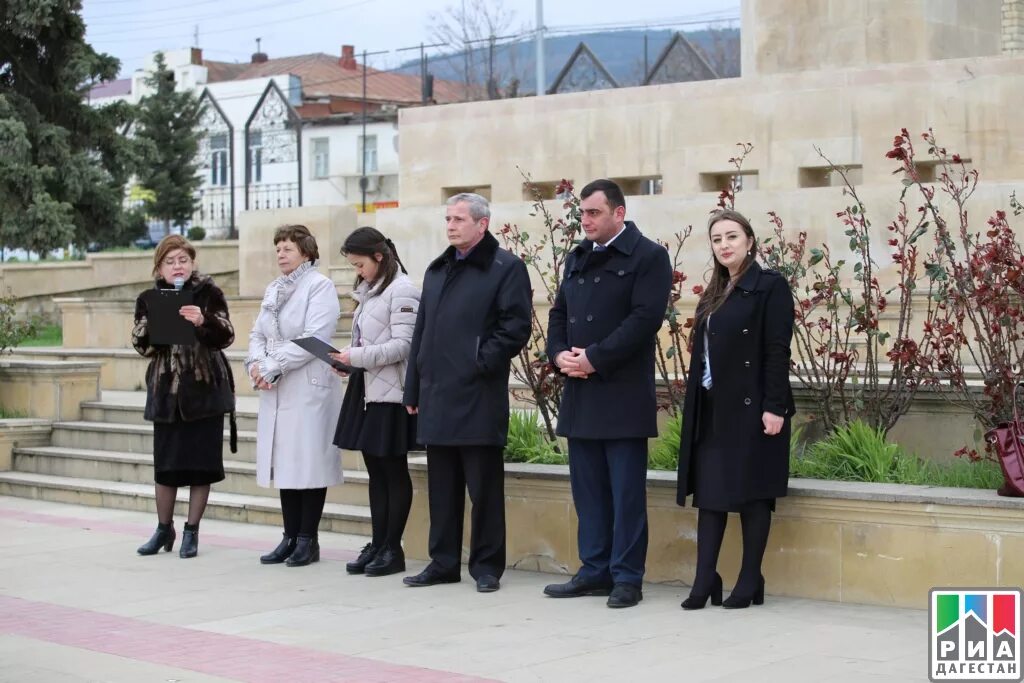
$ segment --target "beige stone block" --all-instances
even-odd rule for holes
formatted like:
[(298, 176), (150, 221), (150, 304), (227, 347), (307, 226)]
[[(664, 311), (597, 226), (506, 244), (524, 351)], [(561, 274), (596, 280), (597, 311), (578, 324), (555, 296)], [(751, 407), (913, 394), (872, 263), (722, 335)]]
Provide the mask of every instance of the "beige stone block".
[(1021, 560), (1024, 556), (1024, 534), (1005, 532), (998, 537), (998, 560), (996, 581), (991, 585), (1005, 587), (1015, 587), (1024, 586), (1024, 564)]
[(997, 551), (995, 542), (985, 533), (916, 526), (890, 526), (875, 524), (844, 524), (842, 540), (842, 601), (920, 608), (926, 607), (929, 588), (943, 586), (986, 586), (995, 584)]
[(566, 495), (558, 499), (548, 496), (540, 500), (510, 492), (506, 489), (506, 524), (509, 531), (507, 535), (507, 565), (520, 569), (561, 573), (571, 573), (579, 566), (576, 549), (576, 519), (571, 497)]
[(843, 597), (842, 587), (843, 577), (842, 556), (841, 552), (842, 527), (834, 522), (787, 515), (785, 511), (785, 501), (779, 501), (782, 511), (774, 517), (763, 565), (763, 572), (766, 578), (767, 591), (771, 594), (806, 597), (814, 599), (840, 601)]

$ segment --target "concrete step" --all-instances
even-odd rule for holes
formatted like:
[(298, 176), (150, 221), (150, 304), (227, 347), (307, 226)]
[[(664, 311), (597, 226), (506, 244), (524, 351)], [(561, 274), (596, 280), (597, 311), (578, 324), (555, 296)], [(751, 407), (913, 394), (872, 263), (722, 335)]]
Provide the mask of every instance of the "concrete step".
[[(153, 428), (151, 423), (135, 424), (77, 421), (77, 422), (54, 422), (51, 445), (59, 447), (104, 451), (124, 452), (151, 455), (153, 451)], [(225, 428), (224, 437), (224, 452), (225, 456), (244, 463), (256, 463), (256, 431), (239, 430), (237, 442), (238, 452), (231, 455), (229, 448), (229, 431)], [(342, 464), (345, 469), (364, 469), (361, 454), (351, 451), (341, 451)]]
[[(152, 456), (148, 454), (51, 446), (19, 448), (13, 452), (14, 471), (20, 472), (81, 479), (152, 485), (154, 480)], [(261, 487), (256, 483), (256, 464), (225, 459), (225, 480), (213, 485), (215, 491), (226, 493), (277, 498), (277, 489)], [(328, 502), (359, 506), (368, 506), (368, 474), (360, 471), (347, 471), (343, 485), (328, 488)]]
[[(106, 508), (156, 512), (153, 485), (88, 479), (11, 471), (0, 473), (0, 495)], [(210, 518), (277, 526), (281, 525), (280, 505), (277, 499), (266, 496), (252, 496), (220, 492), (215, 489), (210, 496), (205, 517)], [(325, 507), (320, 529), (325, 531), (371, 536), (369, 508), (328, 502)], [(180, 489), (175, 514), (187, 515), (187, 489)]]

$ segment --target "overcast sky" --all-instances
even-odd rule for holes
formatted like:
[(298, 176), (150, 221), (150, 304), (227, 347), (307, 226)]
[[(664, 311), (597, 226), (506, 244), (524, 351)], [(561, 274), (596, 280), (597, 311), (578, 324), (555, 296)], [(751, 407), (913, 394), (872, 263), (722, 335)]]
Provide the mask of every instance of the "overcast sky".
[[(260, 37), (263, 49), (271, 58), (315, 52), (339, 54), (341, 44), (353, 44), (358, 51), (387, 50), (391, 53), (368, 58), (370, 66), (389, 67), (414, 56), (414, 52), (396, 53), (395, 49), (433, 42), (429, 18), (464, 0), (170, 0), (83, 0), (88, 40), (98, 50), (120, 58), (123, 77), (142, 65), (144, 58), (154, 51), (194, 46), (196, 25), (205, 58), (226, 61), (248, 61)], [(544, 25), (555, 31), (600, 30), (604, 27), (644, 27), (694, 29), (711, 18), (722, 24), (739, 25), (739, 0), (545, 0)], [(498, 2), (513, 14), (512, 32), (533, 30), (535, 23), (536, 0), (487, 0), (492, 4)]]

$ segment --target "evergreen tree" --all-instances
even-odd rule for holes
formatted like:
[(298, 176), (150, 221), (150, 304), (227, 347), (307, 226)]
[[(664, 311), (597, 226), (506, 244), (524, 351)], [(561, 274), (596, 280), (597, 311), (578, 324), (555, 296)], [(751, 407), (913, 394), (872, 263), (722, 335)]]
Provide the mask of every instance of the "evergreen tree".
[(89, 88), (116, 77), (120, 63), (113, 57), (95, 52), (86, 40), (80, 0), (3, 0), (0, 4), (0, 246), (28, 249), (44, 256), (49, 250), (69, 244), (129, 242), (139, 224), (123, 210), (124, 186), (131, 172), (134, 158), (131, 144), (121, 133), (131, 120), (132, 106), (122, 102), (96, 109), (86, 102)]
[(166, 67), (163, 53), (156, 53), (156, 70), (145, 80), (152, 92), (140, 101), (136, 136), (144, 160), (138, 171), (139, 186), (152, 193), (152, 198), (145, 203), (149, 217), (163, 220), (167, 235), (171, 224), (182, 226), (191, 220), (197, 203), (196, 195), (202, 182), (199, 172), (198, 150), (201, 133), (199, 128), (202, 106), (191, 90), (175, 91), (174, 73)]

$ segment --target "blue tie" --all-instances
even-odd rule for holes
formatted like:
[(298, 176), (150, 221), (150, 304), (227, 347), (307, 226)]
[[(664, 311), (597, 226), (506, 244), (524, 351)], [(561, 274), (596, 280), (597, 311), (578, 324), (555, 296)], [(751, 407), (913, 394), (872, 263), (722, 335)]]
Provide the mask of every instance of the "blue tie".
[(593, 249), (594, 252), (602, 252), (606, 250), (608, 246), (597, 244), (595, 242)]

